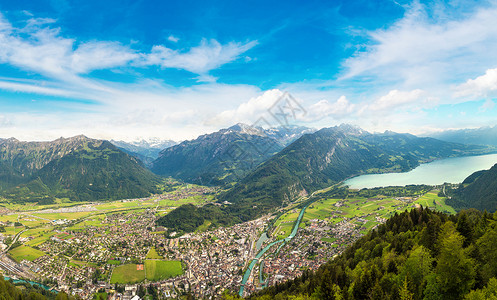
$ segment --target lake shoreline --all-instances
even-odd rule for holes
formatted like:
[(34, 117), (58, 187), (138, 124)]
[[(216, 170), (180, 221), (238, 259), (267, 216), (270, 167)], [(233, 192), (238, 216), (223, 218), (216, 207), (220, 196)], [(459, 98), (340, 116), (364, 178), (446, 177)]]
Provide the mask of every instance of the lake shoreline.
[(467, 177), (473, 173), (480, 170), (488, 169), (497, 163), (497, 153), (492, 154), (476, 155), (469, 156), (453, 157), (442, 159), (434, 160), (430, 162), (421, 164), (417, 167), (407, 172), (368, 174), (364, 174), (353, 177), (344, 181), (344, 185), (348, 186), (352, 189), (370, 188), (392, 186), (402, 186), (415, 184), (438, 185), (445, 183), (460, 183)]

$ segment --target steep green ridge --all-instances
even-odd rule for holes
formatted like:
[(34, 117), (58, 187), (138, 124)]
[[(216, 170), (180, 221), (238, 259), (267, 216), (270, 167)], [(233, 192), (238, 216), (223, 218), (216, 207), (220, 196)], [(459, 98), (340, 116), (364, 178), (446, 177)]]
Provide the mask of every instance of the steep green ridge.
[[(322, 129), (313, 134), (305, 135), (260, 166), (233, 188), (220, 196), (220, 201), (228, 201), (236, 204), (226, 207), (229, 212), (243, 220), (251, 219), (274, 208), (282, 205), (299, 197), (341, 181), (351, 176), (367, 173), (402, 172), (410, 170), (416, 167), (421, 163), (441, 158), (481, 153), (489, 150), (482, 146), (471, 146), (445, 142), (430, 138), (421, 138), (408, 134), (399, 134), (391, 132), (386, 132), (382, 134), (372, 134), (350, 125), (342, 125), (335, 127)], [(257, 209), (252, 208), (257, 205)]]
[(464, 211), (455, 216), (450, 216), (421, 208), (395, 215), (371, 232), (346, 249), (344, 253), (323, 265), (315, 272), (306, 272), (300, 277), (266, 289), (250, 297), (252, 299), (430, 299), (497, 299), (497, 247), (497, 217), (477, 211)]
[(20, 202), (31, 202), (50, 203), (56, 198), (68, 198), (75, 201), (111, 200), (127, 198), (144, 197), (154, 191), (159, 178), (143, 167), (138, 160), (124, 153), (107, 141), (90, 139), (82, 135), (67, 139), (61, 138), (51, 142), (22, 142), (12, 139), (0, 141), (0, 195), (13, 201)]
[(181, 179), (188, 182), (206, 185), (220, 185), (239, 180), (261, 163), (282, 149), (283, 145), (273, 138), (268, 136), (260, 129), (241, 124), (210, 134), (203, 135), (194, 140), (184, 142), (166, 149), (161, 152), (158, 159), (154, 161), (151, 168), (154, 173)]
[(449, 191), (448, 192), (451, 198), (446, 202), (457, 209), (474, 208), (481, 210), (486, 210), (491, 212), (495, 212), (497, 208), (497, 164), (488, 170), (480, 171), (474, 173), (464, 180), (464, 181), (457, 189)]

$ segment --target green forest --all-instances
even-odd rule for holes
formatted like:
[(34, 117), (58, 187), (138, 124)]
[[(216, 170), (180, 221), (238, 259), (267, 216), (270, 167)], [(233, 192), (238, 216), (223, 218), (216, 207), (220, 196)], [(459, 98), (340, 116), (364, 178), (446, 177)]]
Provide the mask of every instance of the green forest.
[(251, 296), (251, 299), (411, 299), (497, 299), (497, 215), (475, 210), (465, 210), (453, 216), (420, 208), (397, 214), (350, 246), (343, 254), (323, 265), (315, 272), (307, 271), (300, 277), (266, 289)]

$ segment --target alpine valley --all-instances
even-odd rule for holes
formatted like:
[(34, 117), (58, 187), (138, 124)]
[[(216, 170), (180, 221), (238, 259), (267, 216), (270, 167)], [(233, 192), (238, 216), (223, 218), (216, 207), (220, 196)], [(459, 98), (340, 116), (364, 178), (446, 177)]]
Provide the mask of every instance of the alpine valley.
[(371, 133), (355, 126), (344, 124), (319, 130), (296, 126), (264, 129), (240, 123), (231, 127), (184, 142), (131, 143), (91, 139), (81, 135), (47, 142), (23, 142), (12, 138), (0, 140), (0, 225), (2, 253), (0, 266), (10, 282), (0, 279), (0, 290), (7, 299), (56, 298), (94, 298), (126, 296), (194, 298), (323, 299), (446, 299), (494, 296), (497, 271), (491, 262), (496, 253), (493, 246), (497, 186), (496, 167), (471, 174), (461, 183), (448, 183), (438, 186), (420, 185), (354, 190), (343, 185), (343, 180), (363, 174), (406, 172), (424, 163), (456, 157), (497, 153), (495, 146), (465, 144), (393, 132)]

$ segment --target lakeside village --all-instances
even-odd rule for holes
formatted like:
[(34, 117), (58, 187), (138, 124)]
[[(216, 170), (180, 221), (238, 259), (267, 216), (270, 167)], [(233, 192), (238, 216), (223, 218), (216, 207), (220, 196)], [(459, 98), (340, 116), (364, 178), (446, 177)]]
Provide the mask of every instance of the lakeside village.
[[(105, 214), (98, 224), (85, 224), (83, 230), (71, 229), (73, 221), (54, 227), (52, 237), (34, 248), (44, 254), (31, 261), (25, 260), (17, 262), (7, 255), (1, 255), (0, 265), (5, 275), (22, 277), (35, 281), (41, 281), (55, 289), (79, 296), (84, 299), (91, 299), (96, 292), (108, 292), (109, 299), (138, 300), (139, 286), (156, 288), (160, 299), (191, 293), (198, 298), (207, 298), (216, 297), (226, 289), (238, 293), (244, 272), (257, 253), (256, 242), (271, 221), (269, 216), (227, 228), (221, 227), (211, 231), (186, 234), (180, 237), (171, 239), (166, 238), (164, 233), (165, 229), (154, 225), (158, 216), (157, 207), (135, 212)], [(264, 258), (262, 281), (259, 272), (260, 263), (256, 265), (244, 287), (244, 296), (264, 287), (299, 276), (306, 269), (313, 270), (343, 251), (345, 247), (361, 237), (365, 231), (367, 222), (373, 222), (375, 226), (386, 221), (378, 211), (351, 218), (344, 218), (339, 206), (335, 212), (323, 220), (314, 219), (306, 221), (307, 227), (299, 229), (296, 236), (283, 247), (276, 255), (272, 252)], [(165, 260), (182, 261), (183, 275), (154, 282), (146, 280), (132, 284), (112, 284), (113, 270), (120, 265), (133, 263), (142, 268), (148, 252), (153, 248)], [(413, 198), (402, 198), (406, 205), (395, 208), (402, 211), (412, 204)], [(23, 244), (36, 237), (32, 236), (18, 239)], [(270, 237), (259, 249), (276, 239)], [(332, 221), (340, 216), (340, 222)], [(366, 221), (367, 216), (375, 221)], [(0, 241), (4, 240), (6, 236), (1, 236)]]

